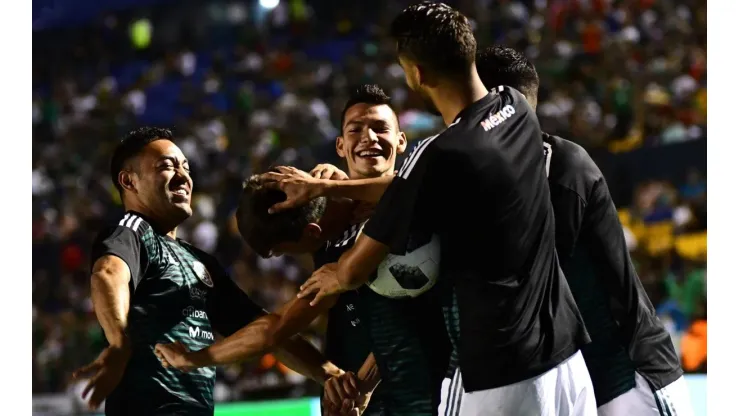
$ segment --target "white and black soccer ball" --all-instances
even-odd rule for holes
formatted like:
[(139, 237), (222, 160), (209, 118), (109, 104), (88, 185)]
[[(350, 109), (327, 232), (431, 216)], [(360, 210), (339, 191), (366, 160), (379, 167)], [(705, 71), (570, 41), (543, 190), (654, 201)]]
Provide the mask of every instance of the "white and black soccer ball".
[(368, 287), (380, 295), (389, 298), (411, 298), (419, 296), (432, 288), (438, 279), (440, 250), (439, 240), (436, 235), (430, 235), (417, 241), (410, 241), (406, 255), (388, 255), (378, 267), (376, 277), (367, 283)]

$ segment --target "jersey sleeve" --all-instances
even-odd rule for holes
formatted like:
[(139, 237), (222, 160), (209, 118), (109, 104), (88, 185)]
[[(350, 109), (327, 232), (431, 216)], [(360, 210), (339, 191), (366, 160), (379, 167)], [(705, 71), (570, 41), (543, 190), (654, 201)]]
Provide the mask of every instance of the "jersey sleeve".
[(261, 316), (265, 315), (266, 311), (256, 304), (231, 278), (223, 268), (219, 267), (211, 267), (211, 271), (215, 285), (208, 295), (206, 307), (211, 324), (218, 333), (225, 337), (231, 335)]
[(128, 265), (131, 275), (131, 281), (135, 289), (141, 281), (145, 273), (148, 262), (148, 258), (146, 250), (143, 246), (140, 232), (124, 225), (119, 225), (114, 227), (110, 227), (102, 231), (93, 243), (91, 261), (91, 267), (100, 258), (107, 255), (112, 255), (120, 258)]
[(586, 202), (576, 193), (572, 190), (559, 185), (555, 185), (551, 184), (551, 199), (555, 216), (556, 230), (556, 242), (557, 252), (561, 261), (561, 266), (567, 263), (567, 259), (571, 257), (574, 248), (580, 232), (582, 221), (585, 214)]
[(442, 197), (442, 189), (433, 192), (434, 176), (434, 165), (437, 158), (437, 149), (432, 146), (437, 135), (421, 141), (405, 160), (402, 166), (377, 205), (375, 212), (364, 228), (363, 233), (381, 243), (389, 246), (391, 253), (401, 255), (406, 253), (407, 244), (412, 230), (428, 228), (434, 216), (437, 205), (433, 199)]
[(642, 288), (633, 265), (627, 248), (623, 229), (615, 206), (612, 201), (606, 182), (603, 178), (595, 184), (591, 197), (588, 202), (587, 211), (584, 218), (582, 237), (593, 261), (612, 299), (621, 299), (625, 302), (610, 302), (610, 308), (616, 321), (622, 323), (624, 334), (633, 334), (634, 324), (637, 320), (637, 308)]

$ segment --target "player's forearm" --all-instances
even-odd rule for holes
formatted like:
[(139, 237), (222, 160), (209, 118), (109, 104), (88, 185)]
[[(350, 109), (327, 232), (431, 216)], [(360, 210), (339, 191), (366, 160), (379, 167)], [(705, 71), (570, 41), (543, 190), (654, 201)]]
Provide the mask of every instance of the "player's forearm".
[(359, 387), (361, 394), (371, 394), (381, 381), (381, 377), (379, 369), (373, 353), (370, 353), (363, 365), (357, 372), (357, 376), (360, 382)]
[(91, 278), (91, 296), (96, 316), (100, 324), (104, 331), (108, 343), (113, 347), (128, 347), (128, 339), (126, 333), (130, 296), (128, 285), (128, 279), (106, 269), (95, 271)]
[(283, 342), (275, 352), (276, 357), (289, 368), (321, 384), (331, 377), (340, 375), (343, 373), (339, 368), (329, 361), (309, 342), (300, 336), (296, 336), (284, 342)]
[(335, 298), (327, 299), (317, 307), (311, 307), (308, 301), (296, 298), (284, 306), (279, 311), (261, 317), (223, 340), (212, 345), (206, 349), (190, 353), (188, 359), (197, 367), (232, 364), (258, 357), (276, 348), (307, 328), (314, 319), (333, 305)]
[(388, 247), (370, 238), (363, 234), (361, 234), (356, 241), (355, 245), (341, 256), (338, 262), (337, 271), (337, 279), (342, 287), (347, 290), (355, 289), (367, 282), (372, 274), (387, 255), (389, 251)]
[(270, 330), (271, 326), (276, 324), (279, 318), (271, 314), (259, 318), (230, 336), (214, 344), (207, 348), (189, 353), (187, 359), (196, 368), (212, 366), (228, 365), (256, 358), (272, 350), (277, 344)]
[(376, 203), (380, 200), (385, 191), (393, 180), (393, 176), (383, 176), (383, 177), (364, 179), (344, 180), (323, 180), (322, 195), (329, 197), (346, 198), (358, 201), (362, 201)]

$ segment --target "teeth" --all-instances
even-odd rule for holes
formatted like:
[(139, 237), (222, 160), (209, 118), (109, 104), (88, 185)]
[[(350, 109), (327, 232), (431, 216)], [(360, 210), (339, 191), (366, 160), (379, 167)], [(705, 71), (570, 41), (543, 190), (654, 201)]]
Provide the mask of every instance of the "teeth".
[(362, 151), (364, 152), (360, 152), (360, 156), (363, 157), (369, 157), (382, 156), (382, 152), (374, 151)]
[(181, 189), (177, 189), (179, 190), (174, 191), (174, 194), (181, 195), (185, 195), (187, 194), (186, 190)]

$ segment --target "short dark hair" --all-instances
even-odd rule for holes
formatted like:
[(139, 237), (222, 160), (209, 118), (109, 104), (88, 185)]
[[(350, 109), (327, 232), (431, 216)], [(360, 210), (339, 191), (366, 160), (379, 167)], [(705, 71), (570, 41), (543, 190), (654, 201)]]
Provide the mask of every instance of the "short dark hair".
[[(357, 104), (380, 105), (386, 105), (392, 108), (391, 103), (391, 97), (387, 95), (385, 91), (378, 84), (363, 84), (352, 91), (349, 98), (344, 107), (341, 114), (340, 125), (340, 130), (343, 130), (346, 113), (349, 108)], [(397, 123), (398, 125), (398, 118), (394, 111)]]
[(240, 233), (245, 242), (258, 254), (263, 257), (267, 257), (274, 246), (283, 242), (300, 240), (304, 229), (309, 223), (316, 222), (320, 219), (326, 208), (326, 198), (321, 197), (314, 199), (304, 206), (290, 209), (273, 214), (268, 213), (268, 209), (275, 204), (286, 200), (286, 194), (282, 191), (264, 187), (258, 175), (252, 175), (245, 183), (239, 204), (236, 213), (237, 225)]
[(424, 2), (407, 7), (394, 19), (391, 25), (391, 36), (397, 43), (398, 54), (405, 56), (431, 71), (444, 75), (457, 75), (468, 68), (474, 63), (476, 50), (476, 41), (467, 18), (460, 12), (443, 3)]
[(500, 85), (505, 85), (516, 89), (526, 96), (536, 97), (539, 87), (539, 78), (535, 66), (521, 53), (513, 49), (499, 45), (495, 45), (484, 49), (478, 52), (476, 60), (476, 65), (481, 79), (485, 86), (490, 89)]
[(142, 127), (128, 132), (115, 148), (111, 159), (110, 168), (110, 178), (121, 195), (124, 191), (118, 180), (118, 175), (126, 166), (130, 159), (138, 155), (142, 149), (152, 142), (160, 139), (173, 140), (172, 132), (168, 129), (155, 127)]

